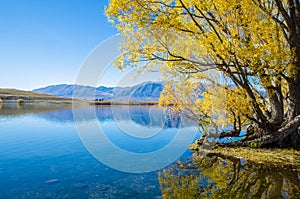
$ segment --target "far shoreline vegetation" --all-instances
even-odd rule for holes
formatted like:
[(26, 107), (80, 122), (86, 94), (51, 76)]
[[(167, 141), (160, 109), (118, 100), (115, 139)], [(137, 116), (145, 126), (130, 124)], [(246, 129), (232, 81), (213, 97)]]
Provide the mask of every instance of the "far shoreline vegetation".
[(134, 101), (112, 101), (108, 100), (100, 101), (93, 100), (89, 102), (89, 104), (94, 105), (158, 105), (158, 102), (152, 101), (154, 102), (148, 101), (150, 102), (146, 102), (140, 101), (142, 102)]

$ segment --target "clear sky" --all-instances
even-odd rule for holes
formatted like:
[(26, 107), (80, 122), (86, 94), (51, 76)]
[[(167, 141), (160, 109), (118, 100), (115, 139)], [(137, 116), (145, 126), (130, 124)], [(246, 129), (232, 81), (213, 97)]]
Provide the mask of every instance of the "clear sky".
[[(74, 83), (77, 75), (83, 62), (92, 50), (101, 42), (117, 33), (116, 29), (108, 22), (104, 13), (104, 6), (108, 4), (108, 0), (6, 0), (0, 0), (0, 88), (16, 88), (25, 90), (29, 90), (50, 85), (63, 83), (70, 84)], [(119, 72), (114, 71), (109, 75), (119, 75)], [(110, 81), (105, 84), (110, 85)]]

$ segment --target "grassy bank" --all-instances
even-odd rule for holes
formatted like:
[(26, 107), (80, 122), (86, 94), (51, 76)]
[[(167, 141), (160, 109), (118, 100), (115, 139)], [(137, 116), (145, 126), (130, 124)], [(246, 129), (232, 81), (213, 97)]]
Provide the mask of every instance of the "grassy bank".
[[(300, 151), (292, 149), (263, 149), (259, 148), (241, 147), (218, 147), (214, 149), (209, 151), (204, 151), (198, 148), (197, 150), (201, 152), (201, 151), (209, 155), (220, 155), (226, 157), (233, 157), (241, 159), (245, 159), (256, 164), (265, 165), (270, 165), (284, 169), (294, 169), (300, 171)], [(193, 144), (191, 147), (192, 151), (196, 149)]]
[(8, 104), (12, 103), (23, 104), (32, 104), (30, 103), (39, 104), (62, 104), (62, 105), (66, 104), (79, 103), (77, 104), (86, 103), (87, 105), (87, 101), (83, 100), (78, 100), (80, 99), (73, 100), (69, 98), (63, 98), (51, 95), (44, 94), (35, 92), (19, 90), (15, 89), (6, 89), (0, 88), (0, 98), (2, 103)]
[(62, 98), (56, 96), (39, 93), (28, 91), (19, 90), (15, 89), (6, 89), (0, 88), (0, 97), (4, 103), (16, 102), (16, 101), (21, 99), (25, 101), (24, 102), (28, 101), (32, 102), (33, 101), (72, 101), (72, 99)]

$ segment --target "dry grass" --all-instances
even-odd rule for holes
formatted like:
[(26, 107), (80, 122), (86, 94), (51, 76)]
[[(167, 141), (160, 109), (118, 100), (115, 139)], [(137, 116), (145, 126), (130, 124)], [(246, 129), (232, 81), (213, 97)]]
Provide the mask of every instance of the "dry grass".
[(235, 147), (237, 148), (229, 147), (219, 147), (207, 153), (212, 154), (221, 154), (225, 156), (232, 156), (238, 158), (242, 158), (257, 164), (267, 165), (271, 165), (282, 168), (292, 168), (300, 171), (300, 152), (299, 150), (289, 149), (257, 149), (246, 147)]
[(21, 99), (25, 101), (23, 102), (30, 103), (42, 102), (59, 103), (72, 103), (72, 101), (80, 103), (83, 102), (87, 102), (83, 100), (73, 100), (69, 98), (63, 98), (51, 95), (44, 94), (35, 92), (19, 90), (15, 89), (6, 89), (0, 88), (0, 99), (2, 99), (2, 102), (9, 103), (19, 103), (18, 100)]

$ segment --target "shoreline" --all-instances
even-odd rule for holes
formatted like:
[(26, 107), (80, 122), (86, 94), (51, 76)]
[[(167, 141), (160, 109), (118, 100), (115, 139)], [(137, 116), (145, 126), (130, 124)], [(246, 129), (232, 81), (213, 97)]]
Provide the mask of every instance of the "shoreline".
[(283, 169), (291, 169), (300, 172), (300, 150), (290, 149), (281, 149), (273, 148), (275, 149), (261, 148), (239, 147), (218, 147), (214, 149), (210, 150), (204, 150), (196, 147), (192, 144), (190, 148), (195, 154), (199, 153), (200, 154), (205, 154), (209, 156), (221, 156), (230, 158), (231, 157), (239, 159), (244, 159), (255, 164), (260, 165), (272, 166), (277, 167)]
[(107, 105), (158, 105), (158, 101), (122, 101), (112, 100), (96, 101), (93, 99), (89, 100), (85, 99), (81, 99), (65, 98), (52, 95), (45, 94), (36, 92), (19, 90), (15, 89), (8, 89), (0, 88), (0, 104), (39, 104), (43, 103), (54, 104), (77, 104), (92, 105), (96, 106)]
[(133, 102), (123, 101), (125, 102), (121, 101), (93, 101), (89, 103), (91, 104), (90, 105), (100, 106), (103, 105), (158, 105), (158, 102)]
[[(79, 104), (96, 106), (109, 105), (150, 105), (148, 106), (154, 105), (158, 105), (158, 102), (130, 102), (124, 101), (126, 102), (120, 101), (94, 101), (75, 99), (60, 99), (40, 100), (32, 100), (34, 99), (28, 100), (24, 99), (24, 102), (20, 103), (16, 100), (2, 100), (2, 102), (0, 102), (0, 104), (19, 104), (23, 105), (30, 104)], [(18, 99), (22, 99), (24, 98), (20, 98)]]

